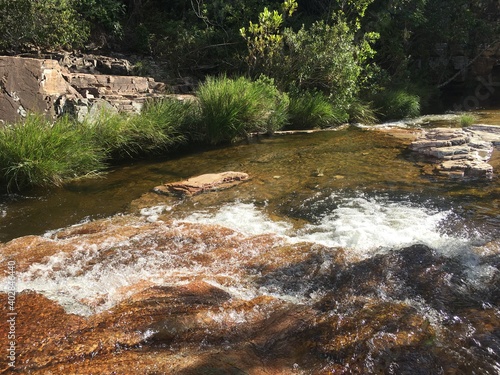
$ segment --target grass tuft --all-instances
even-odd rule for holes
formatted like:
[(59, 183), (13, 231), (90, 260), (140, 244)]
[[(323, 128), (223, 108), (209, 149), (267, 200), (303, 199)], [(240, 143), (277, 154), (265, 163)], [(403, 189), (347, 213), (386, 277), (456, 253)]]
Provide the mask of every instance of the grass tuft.
[(401, 88), (399, 89), (388, 89), (380, 94), (376, 100), (376, 104), (385, 120), (395, 120), (397, 119), (419, 117), (421, 111), (420, 96)]
[(325, 128), (331, 126), (340, 124), (343, 121), (342, 116), (339, 116), (337, 111), (325, 95), (320, 92), (306, 92), (292, 96), (290, 100), (289, 111), (289, 124), (286, 128), (293, 129), (306, 129)]
[(224, 76), (217, 78), (209, 77), (198, 89), (197, 94), (200, 108), (199, 119), (206, 141), (212, 144), (231, 142), (247, 137), (252, 132), (266, 132), (271, 133), (284, 125), (287, 117), (288, 97), (277, 90), (270, 79), (264, 79), (253, 82), (245, 78), (231, 79)]
[(5, 183), (9, 190), (22, 188), (32, 185), (44, 186), (53, 185), (61, 185), (65, 180), (102, 170), (105, 166), (102, 149), (95, 144), (86, 132), (81, 132), (69, 118), (62, 118), (54, 123), (49, 122), (43, 115), (29, 115), (23, 123), (19, 123), (0, 129), (0, 177)]
[(465, 113), (467, 114), (462, 114), (459, 119), (460, 125), (462, 127), (466, 127), (470, 126), (476, 121), (476, 117), (474, 115)]

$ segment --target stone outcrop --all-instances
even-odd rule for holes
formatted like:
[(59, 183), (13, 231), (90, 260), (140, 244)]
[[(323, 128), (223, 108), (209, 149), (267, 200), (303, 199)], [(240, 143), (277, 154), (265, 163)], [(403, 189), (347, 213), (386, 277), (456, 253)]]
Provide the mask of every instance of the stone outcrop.
[(63, 76), (64, 72), (56, 60), (46, 60), (16, 57), (0, 57), (0, 121), (8, 123), (14, 122), (23, 117), (29, 112), (44, 113), (52, 117), (56, 116), (60, 110), (59, 105), (61, 98), (68, 100), (77, 100), (81, 98), (77, 90), (70, 85)]
[[(165, 84), (157, 82), (152, 78), (127, 75), (131, 73), (130, 66), (122, 60), (109, 58), (103, 59), (82, 58), (78, 63), (67, 59), (61, 59), (62, 66), (57, 60), (3, 56), (0, 60), (0, 120), (4, 123), (12, 123), (24, 117), (29, 113), (43, 113), (52, 118), (65, 113), (73, 114), (81, 120), (87, 116), (93, 106), (101, 107), (105, 106), (114, 111), (133, 112), (140, 112), (145, 100), (165, 96)], [(123, 75), (106, 74), (102, 72), (117, 73), (123, 73)]]
[(500, 127), (488, 125), (476, 125), (466, 128), (438, 128), (427, 130), (423, 130), (419, 138), (411, 143), (410, 149), (422, 155), (427, 156), (433, 165), (432, 171), (437, 174), (448, 176), (452, 178), (472, 180), (479, 179), (491, 179), (493, 175), (493, 167), (488, 163), (496, 146), (500, 145)]
[(225, 172), (213, 174), (206, 174), (190, 178), (179, 182), (169, 183), (155, 187), (154, 191), (160, 194), (180, 196), (191, 196), (203, 193), (209, 191), (221, 190), (229, 188), (239, 184), (244, 181), (248, 180), (249, 177), (247, 173), (228, 171), (230, 172)]
[[(165, 215), (155, 224), (135, 215), (121, 215), (71, 227), (48, 235), (19, 238), (0, 246), (0, 258), (15, 260), (19, 291), (16, 295), (16, 366), (11, 369), (6, 355), (0, 357), (0, 373), (45, 374), (250, 374), (255, 375), (388, 373), (392, 367), (403, 373), (414, 373), (416, 359), (421, 373), (471, 373), (472, 366), (480, 373), (494, 373), (496, 354), (484, 355), (479, 350), (497, 345), (500, 319), (494, 308), (485, 308), (481, 298), (464, 299), (450, 280), (450, 268), (466, 273), (467, 268), (457, 264), (456, 258), (437, 255), (433, 249), (418, 245), (359, 261), (350, 262), (346, 252), (309, 243), (288, 244), (273, 235), (248, 236), (219, 226), (175, 222)], [(0, 346), (8, 347), (9, 324), (7, 318), (0, 320)], [(478, 354), (476, 362), (464, 348), (464, 331)], [(7, 295), (3, 290), (0, 294), (0, 310), (5, 318), (8, 312)], [(428, 309), (418, 307), (424, 303), (440, 312), (440, 319), (429, 319)], [(481, 285), (480, 292), (495, 291), (495, 277)]]

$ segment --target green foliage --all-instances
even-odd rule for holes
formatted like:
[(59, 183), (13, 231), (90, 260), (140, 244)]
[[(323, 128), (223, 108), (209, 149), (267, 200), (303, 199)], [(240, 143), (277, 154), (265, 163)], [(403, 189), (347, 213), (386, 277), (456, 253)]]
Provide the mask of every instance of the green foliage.
[(393, 119), (410, 118), (419, 116), (421, 107), (420, 96), (411, 92), (404, 88), (398, 88), (396, 89), (387, 89), (379, 94), (375, 103), (381, 114), (384, 119)]
[(500, 4), (495, 0), (473, 2), (468, 0), (439, 1), (421, 0), (396, 0), (388, 2), (383, 0), (375, 0), (370, 9), (370, 16), (365, 23), (364, 28), (379, 32), (381, 37), (377, 46), (377, 62), (400, 82), (418, 81), (437, 86), (445, 82), (457, 72), (452, 59), (453, 56), (464, 56), (471, 62), (484, 47), (498, 39), (500, 28)]
[(132, 125), (130, 118), (118, 113), (103, 110), (91, 120), (87, 119), (81, 124), (76, 125), (82, 133), (85, 133), (97, 147), (101, 149), (107, 159), (114, 158), (120, 159), (125, 157), (129, 157), (136, 153), (137, 146), (134, 141), (131, 130)]
[(0, 49), (18, 51), (35, 47), (43, 49), (49, 49), (68, 48), (81, 46), (88, 39), (89, 33), (88, 23), (82, 19), (75, 9), (75, 0), (42, 0), (38, 1), (24, 0), (9, 1), (0, 0), (0, 32), (2, 36), (0, 43)]
[(208, 77), (205, 83), (200, 86), (197, 93), (200, 107), (200, 123), (203, 127), (205, 139), (210, 143), (215, 144), (234, 141), (246, 137), (252, 132), (272, 132), (282, 127), (286, 119), (286, 110), (288, 106), (288, 99), (286, 95), (280, 93), (268, 79), (263, 79), (253, 82), (245, 78), (231, 79), (223, 76), (218, 78)]
[(150, 155), (168, 151), (172, 148), (186, 142), (185, 130), (192, 121), (194, 106), (193, 102), (183, 102), (176, 99), (166, 98), (147, 102), (140, 114), (130, 116), (106, 111), (101, 112), (97, 118), (85, 121), (80, 127), (82, 132), (87, 132), (94, 143), (103, 150), (108, 159), (118, 159), (129, 158), (139, 155)]
[(110, 33), (111, 35), (120, 37), (123, 33), (123, 28), (121, 22), (121, 18), (125, 15), (126, 7), (123, 1), (115, 0), (75, 0), (75, 10), (86, 20), (90, 22), (93, 29), (99, 27)]
[(168, 151), (186, 140), (185, 133), (192, 122), (196, 107), (192, 102), (165, 99), (148, 103), (141, 114), (129, 116), (102, 111), (97, 118), (80, 123), (68, 117), (63, 117), (52, 123), (40, 115), (29, 115), (24, 122), (10, 125), (0, 129), (0, 180), (10, 189), (20, 189), (30, 186), (60, 185), (68, 179), (98, 172), (104, 169), (107, 161), (133, 157), (139, 155), (147, 156)]
[(284, 19), (286, 15), (290, 16), (294, 13), (298, 6), (296, 0), (285, 0), (282, 6), (282, 14), (276, 10), (271, 12), (266, 6), (259, 16), (259, 23), (249, 22), (248, 29), (244, 27), (240, 29), (240, 34), (246, 40), (249, 54), (247, 58), (250, 68), (258, 64), (264, 73), (269, 73), (269, 70), (273, 70), (276, 63), (277, 55), (283, 54), (283, 32), (282, 27)]
[(304, 92), (302, 93), (291, 96), (289, 107), (289, 125), (287, 125), (287, 129), (307, 129), (324, 128), (341, 123), (347, 119), (339, 113), (325, 95), (320, 92)]
[(372, 51), (369, 47), (368, 38), (373, 37), (370, 33), (361, 43), (357, 43), (355, 34), (343, 19), (338, 18), (332, 26), (322, 21), (316, 22), (307, 30), (303, 27), (297, 32), (287, 29), (285, 33), (287, 48), (287, 55), (284, 61), (285, 67), (280, 76), (282, 83), (289, 86), (294, 80), (301, 89), (319, 89), (331, 95), (337, 104), (345, 106), (357, 95), (362, 83), (361, 73), (368, 58), (371, 57)]
[(347, 113), (348, 111), (349, 120), (352, 122), (366, 124), (374, 124), (378, 122), (378, 117), (376, 112), (373, 108), (371, 103), (364, 102), (359, 99), (355, 99), (350, 103)]
[(18, 189), (33, 185), (45, 186), (50, 185), (61, 185), (64, 180), (99, 171), (104, 168), (102, 151), (92, 141), (87, 133), (79, 131), (69, 119), (64, 118), (52, 124), (45, 118), (39, 115), (29, 115), (24, 122), (8, 126), (0, 130), (0, 179), (4, 181), (9, 189)]
[(128, 147), (131, 152), (149, 154), (164, 152), (175, 146), (185, 142), (186, 138), (182, 131), (188, 120), (193, 107), (192, 102), (183, 102), (176, 99), (166, 99), (151, 101), (146, 103), (140, 114), (135, 116), (130, 119), (130, 126), (128, 130), (130, 139)]
[(357, 97), (360, 89), (365, 83), (364, 73), (368, 60), (375, 54), (372, 45), (377, 38), (377, 34), (373, 33), (358, 34), (359, 23), (368, 5), (371, 1), (367, 0), (360, 4), (348, 2), (356, 15), (350, 21), (341, 9), (331, 17), (328, 22), (321, 20), (312, 23), (310, 27), (302, 26), (298, 31), (283, 27), (284, 13), (270, 12), (266, 7), (260, 15), (258, 24), (251, 23), (248, 29), (243, 28), (241, 32), (247, 43), (249, 68), (252, 75), (264, 74), (275, 79), (279, 88), (285, 91), (297, 86), (300, 91), (320, 90), (330, 97), (331, 102), (342, 112), (347, 113), (349, 103)]
[(459, 119), (460, 126), (465, 127), (471, 126), (476, 121), (476, 117), (474, 115), (466, 113), (467, 114), (462, 114)]

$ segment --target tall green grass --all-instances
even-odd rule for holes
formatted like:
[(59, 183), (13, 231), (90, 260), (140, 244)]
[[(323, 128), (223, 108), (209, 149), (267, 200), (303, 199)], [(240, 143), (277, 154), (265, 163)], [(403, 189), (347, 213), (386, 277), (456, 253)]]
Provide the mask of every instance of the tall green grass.
[(194, 111), (194, 104), (188, 101), (184, 102), (176, 99), (165, 98), (146, 102), (140, 114), (128, 115), (106, 111), (101, 112), (97, 117), (84, 122), (81, 127), (83, 131), (87, 132), (96, 144), (103, 149), (107, 156), (112, 159), (120, 159), (132, 157), (139, 155), (147, 155), (166, 151), (186, 141), (185, 133)]
[(8, 189), (21, 189), (30, 185), (46, 186), (51, 185), (60, 185), (67, 179), (99, 171), (105, 168), (104, 154), (101, 148), (95, 144), (87, 132), (81, 132), (69, 118), (63, 118), (51, 124), (46, 118), (40, 115), (29, 115), (24, 122), (0, 129), (0, 179), (6, 184)]
[(384, 120), (393, 120), (405, 118), (410, 118), (419, 116), (421, 112), (421, 99), (419, 95), (403, 88), (399, 88), (395, 89), (388, 89), (378, 95), (375, 102)]
[(110, 161), (142, 155), (146, 156), (168, 151), (186, 140), (185, 129), (195, 111), (192, 103), (185, 103), (171, 99), (165, 99), (146, 104), (141, 114), (130, 116), (108, 112), (101, 112), (96, 118), (80, 123), (70, 117), (62, 117), (53, 123), (41, 115), (31, 114), (23, 121), (0, 129), (0, 182), (10, 190), (18, 190), (31, 186), (61, 185), (69, 179), (102, 171)]
[(197, 100), (183, 101), (166, 98), (146, 103), (140, 114), (127, 116), (106, 111), (81, 123), (69, 117), (64, 117), (52, 122), (40, 115), (30, 115), (22, 122), (0, 128), (0, 184), (6, 185), (10, 190), (33, 186), (61, 185), (68, 179), (101, 172), (112, 161), (167, 152), (187, 141), (217, 144), (243, 139), (254, 132), (272, 133), (290, 122), (290, 128), (323, 128), (348, 120), (345, 108), (333, 106), (324, 95), (317, 93), (296, 94), (290, 102), (288, 95), (278, 91), (272, 80), (264, 77), (254, 82), (244, 78), (231, 79), (223, 76), (218, 78), (209, 77), (197, 90)]
[(306, 129), (325, 128), (330, 126), (337, 125), (344, 120), (339, 112), (332, 104), (325, 95), (320, 92), (305, 92), (290, 96), (289, 113), (289, 124), (287, 125), (287, 129)]
[(141, 154), (156, 154), (162, 152), (168, 151), (172, 148), (186, 142), (187, 138), (185, 133), (187, 128), (193, 120), (192, 117), (195, 110), (192, 102), (188, 101), (184, 102), (176, 99), (169, 99), (168, 98), (147, 102), (142, 110), (140, 114), (136, 115), (129, 119), (129, 125), (127, 132), (130, 138), (127, 147), (132, 153)]
[(198, 89), (197, 94), (200, 111), (199, 116), (200, 125), (204, 132), (204, 137), (210, 144), (218, 144), (226, 142), (232, 142), (246, 137), (253, 132), (266, 132), (270, 133), (283, 127), (287, 119), (288, 96), (279, 92), (270, 80), (263, 79), (253, 82), (245, 78), (231, 79), (224, 76), (217, 78), (209, 77)]

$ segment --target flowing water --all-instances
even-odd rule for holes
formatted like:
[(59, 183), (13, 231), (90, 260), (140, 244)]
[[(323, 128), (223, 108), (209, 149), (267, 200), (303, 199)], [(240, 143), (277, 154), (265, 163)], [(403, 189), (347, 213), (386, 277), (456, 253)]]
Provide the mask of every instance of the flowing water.
[[(19, 271), (19, 289), (35, 290), (63, 305), (67, 312), (89, 317), (107, 311), (137, 291), (138, 285), (182, 285), (199, 279), (225, 291), (233, 300), (254, 301), (267, 296), (286, 304), (287, 312), (297, 308), (310, 309), (316, 320), (307, 336), (302, 330), (295, 335), (305, 342), (319, 341), (312, 354), (290, 354), (290, 373), (345, 373), (500, 374), (500, 177), (486, 182), (459, 182), (422, 175), (423, 162), (407, 152), (408, 140), (384, 132), (349, 128), (336, 131), (294, 135), (280, 135), (222, 149), (201, 151), (170, 160), (139, 163), (114, 169), (100, 179), (76, 181), (61, 189), (6, 195), (0, 201), (0, 242), (35, 233), (60, 245), (65, 227), (123, 213), (138, 212), (123, 228), (148, 228), (146, 232), (127, 237), (112, 236), (100, 243), (81, 242), (77, 250), (50, 254)], [(158, 184), (180, 180), (191, 176), (231, 170), (248, 172), (251, 180), (229, 190), (183, 200), (154, 198), (148, 206), (143, 195)], [(232, 326), (234, 336), (255, 318), (257, 307), (247, 313), (232, 306), (205, 313), (204, 325)], [(165, 328), (154, 327), (142, 333), (145, 342), (156, 348), (165, 337)], [(500, 124), (500, 111), (478, 113), (480, 123)], [(269, 349), (269, 356), (282, 357), (283, 353)], [(453, 126), (453, 122), (442, 120), (438, 126)], [(235, 344), (226, 332), (228, 347)], [(210, 333), (199, 340), (211, 342)], [(204, 232), (213, 234), (213, 240), (203, 236)]]

